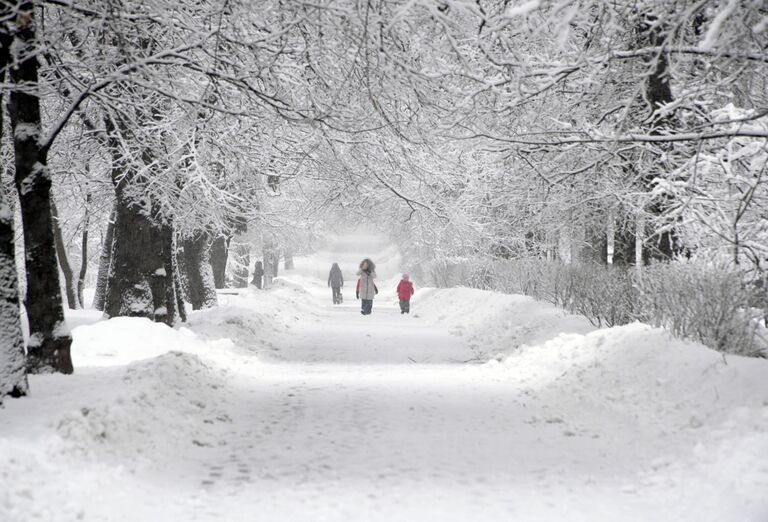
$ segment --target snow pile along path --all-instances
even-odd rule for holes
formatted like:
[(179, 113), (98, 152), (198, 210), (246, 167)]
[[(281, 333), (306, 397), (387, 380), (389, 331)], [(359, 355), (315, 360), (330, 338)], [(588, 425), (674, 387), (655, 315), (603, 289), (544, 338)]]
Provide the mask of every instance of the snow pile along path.
[[(544, 403), (557, 403), (559, 414), (551, 419), (532, 418), (533, 423), (556, 422), (569, 437), (592, 436), (619, 443), (629, 455), (650, 451), (634, 477), (628, 477), (622, 492), (647, 497), (668, 506), (664, 520), (764, 520), (768, 515), (768, 497), (757, 492), (768, 489), (768, 361), (723, 355), (700, 345), (672, 339), (665, 331), (640, 323), (595, 331), (586, 335), (563, 334), (537, 346), (525, 346), (501, 362), (491, 362), (503, 376), (515, 371), (527, 396)], [(621, 436), (622, 424), (632, 431)]]
[(533, 298), (521, 295), (511, 295), (468, 288), (437, 289), (429, 288), (416, 291), (414, 302), (417, 316), (439, 324), (454, 335), (466, 337), (466, 344), (475, 354), (474, 361), (481, 362), (513, 352), (520, 346), (540, 343), (549, 339), (558, 332), (585, 333), (595, 330), (586, 318), (570, 314), (559, 308), (536, 302)]
[[(528, 298), (467, 289), (419, 289), (410, 316), (400, 314), (393, 298), (399, 255), (383, 242), (354, 237), (331, 245), (318, 256), (297, 260), (297, 270), (286, 273), (268, 293), (250, 290), (220, 294), (220, 308), (192, 313), (189, 324), (173, 329), (134, 317), (79, 324), (73, 331), (76, 375), (32, 376), (32, 396), (7, 402), (0, 414), (0, 520), (25, 521), (350, 521), (434, 520), (449, 521), (727, 521), (765, 522), (768, 512), (768, 361), (723, 356), (701, 346), (674, 340), (663, 331), (639, 324), (596, 331), (584, 320)], [(371, 316), (361, 316), (348, 278), (344, 306), (333, 306), (323, 273), (335, 259), (347, 275), (360, 257), (386, 251), (378, 268), (380, 293)], [(363, 244), (368, 252), (349, 251)]]

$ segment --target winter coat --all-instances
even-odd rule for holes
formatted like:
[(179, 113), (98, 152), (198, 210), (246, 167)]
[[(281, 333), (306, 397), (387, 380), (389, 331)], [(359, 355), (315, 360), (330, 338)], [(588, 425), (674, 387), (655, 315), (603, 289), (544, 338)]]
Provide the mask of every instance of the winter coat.
[(413, 284), (409, 281), (401, 280), (397, 287), (397, 294), (400, 301), (409, 301), (414, 292)]
[(333, 287), (343, 287), (343, 276), (339, 266), (337, 263), (334, 263), (330, 271), (328, 279), (328, 286)]
[(357, 294), (360, 299), (365, 300), (373, 300), (377, 290), (374, 281), (376, 277), (375, 271), (361, 271), (356, 274), (360, 277), (357, 283)]

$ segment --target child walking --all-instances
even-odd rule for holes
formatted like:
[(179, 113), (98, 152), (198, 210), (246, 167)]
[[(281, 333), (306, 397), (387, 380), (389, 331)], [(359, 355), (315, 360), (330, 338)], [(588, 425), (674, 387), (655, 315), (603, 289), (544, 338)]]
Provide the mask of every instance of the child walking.
[(410, 300), (414, 292), (413, 284), (410, 282), (408, 273), (404, 273), (397, 287), (397, 291), (401, 312), (402, 315), (410, 312)]

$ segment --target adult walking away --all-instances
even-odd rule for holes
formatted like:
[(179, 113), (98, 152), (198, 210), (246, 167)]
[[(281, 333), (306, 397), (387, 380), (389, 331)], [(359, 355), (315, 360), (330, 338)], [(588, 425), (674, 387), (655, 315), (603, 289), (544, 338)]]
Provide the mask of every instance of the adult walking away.
[(328, 282), (328, 286), (332, 288), (332, 292), (333, 304), (341, 304), (343, 300), (341, 292), (344, 282), (342, 272), (337, 262), (333, 264), (329, 274)]
[(373, 300), (378, 291), (373, 280), (376, 278), (375, 265), (370, 259), (366, 258), (360, 264), (359, 270), (356, 274), (360, 277), (357, 282), (356, 293), (356, 297), (361, 300), (361, 315), (370, 315), (372, 311)]
[(397, 293), (401, 310), (401, 314), (409, 314), (410, 310), (410, 299), (414, 293), (414, 289), (413, 285), (409, 279), (409, 275), (407, 273), (403, 273), (402, 278), (397, 287)]

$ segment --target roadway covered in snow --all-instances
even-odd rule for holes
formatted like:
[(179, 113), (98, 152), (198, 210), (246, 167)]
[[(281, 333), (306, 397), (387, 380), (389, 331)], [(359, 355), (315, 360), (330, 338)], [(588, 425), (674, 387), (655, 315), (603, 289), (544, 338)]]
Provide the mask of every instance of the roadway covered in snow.
[[(671, 339), (666, 333), (639, 324), (594, 331), (587, 321), (528, 298), (466, 289), (418, 290), (410, 316), (399, 315), (394, 296), (400, 259), (395, 249), (354, 238), (304, 259), (268, 292), (246, 291), (221, 295), (219, 308), (191, 314), (190, 324), (173, 329), (141, 319), (120, 318), (104, 322), (88, 311), (73, 317), (75, 376), (33, 376), (31, 397), (8, 402), (0, 414), (0, 520), (90, 521), (467, 520), (568, 521), (768, 521), (768, 361), (723, 356), (703, 347)], [(364, 254), (377, 253), (380, 294), (371, 316), (361, 317), (354, 296), (354, 266)], [(344, 306), (333, 307), (324, 279), (332, 261), (339, 261), (348, 280)]]

